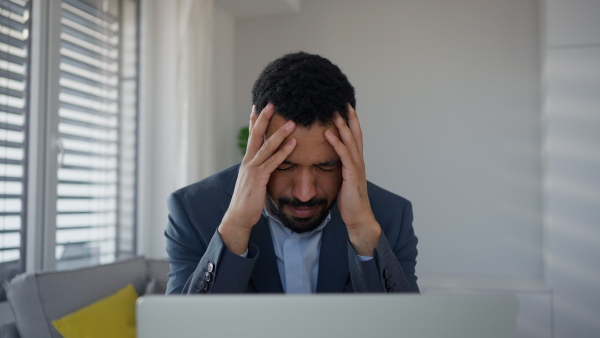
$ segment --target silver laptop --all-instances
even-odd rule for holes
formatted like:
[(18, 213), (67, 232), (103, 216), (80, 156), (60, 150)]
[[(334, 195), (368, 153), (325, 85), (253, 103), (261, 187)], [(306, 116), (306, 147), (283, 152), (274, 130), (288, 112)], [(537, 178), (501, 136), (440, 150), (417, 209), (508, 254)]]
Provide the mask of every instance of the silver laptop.
[(392, 337), (406, 337), (417, 338), (424, 337), (465, 338), (472, 337), (503, 338), (514, 337), (518, 303), (515, 296), (509, 295), (371, 295), (366, 294), (332, 295), (219, 295), (197, 296), (144, 296), (137, 301), (137, 331), (140, 338), (190, 337), (285, 338), (339, 337), (347, 338)]

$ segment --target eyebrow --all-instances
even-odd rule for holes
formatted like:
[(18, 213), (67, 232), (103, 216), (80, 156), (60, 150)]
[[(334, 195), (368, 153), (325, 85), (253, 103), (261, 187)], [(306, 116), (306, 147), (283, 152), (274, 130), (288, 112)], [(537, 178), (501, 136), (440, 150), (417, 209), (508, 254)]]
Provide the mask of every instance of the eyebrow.
[[(315, 164), (315, 166), (319, 166), (326, 167), (335, 166), (341, 163), (341, 160), (339, 159), (332, 159), (319, 163)], [(287, 160), (285, 160), (281, 163), (283, 164), (294, 165), (297, 164)]]

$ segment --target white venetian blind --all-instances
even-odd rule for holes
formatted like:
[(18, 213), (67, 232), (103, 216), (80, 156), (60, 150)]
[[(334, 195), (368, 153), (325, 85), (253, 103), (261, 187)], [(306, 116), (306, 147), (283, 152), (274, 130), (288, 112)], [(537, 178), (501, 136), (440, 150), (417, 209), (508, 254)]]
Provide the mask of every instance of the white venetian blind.
[(60, 48), (59, 144), (60, 148), (57, 191), (56, 248), (57, 270), (111, 262), (121, 256), (132, 255), (135, 251), (135, 239), (136, 129), (137, 48), (136, 43), (135, 3), (125, 0), (62, 0)]
[[(20, 0), (0, 0), (0, 7), (0, 283), (11, 278), (17, 273), (22, 271), (24, 266), (24, 240), (26, 205), (27, 140), (28, 106), (29, 52), (30, 13), (28, 1)], [(0, 293), (0, 299), (5, 298), (3, 289)]]

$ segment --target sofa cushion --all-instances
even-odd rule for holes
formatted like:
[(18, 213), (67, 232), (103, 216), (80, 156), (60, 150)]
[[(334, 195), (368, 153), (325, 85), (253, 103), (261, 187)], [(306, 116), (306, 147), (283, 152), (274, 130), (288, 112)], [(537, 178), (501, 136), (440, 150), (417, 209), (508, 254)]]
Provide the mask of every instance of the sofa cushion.
[(165, 259), (147, 259), (147, 263), (148, 267), (150, 280), (146, 287), (145, 294), (165, 294), (168, 281), (168, 276), (166, 275), (170, 272), (170, 267), (168, 263)]
[(22, 337), (50, 338), (48, 337), (60, 338), (61, 336), (51, 323), (52, 321), (95, 302), (114, 293), (131, 282), (138, 294), (143, 294), (148, 280), (148, 271), (146, 260), (141, 257), (134, 258), (105, 265), (68, 271), (33, 273), (28, 273), (17, 276), (7, 286), (7, 296), (14, 313), (16, 325)]
[(108, 337), (115, 338), (136, 338), (135, 315), (135, 306), (138, 295), (132, 285), (128, 284), (126, 287), (107, 297), (52, 322), (56, 329), (66, 338), (104, 338)]

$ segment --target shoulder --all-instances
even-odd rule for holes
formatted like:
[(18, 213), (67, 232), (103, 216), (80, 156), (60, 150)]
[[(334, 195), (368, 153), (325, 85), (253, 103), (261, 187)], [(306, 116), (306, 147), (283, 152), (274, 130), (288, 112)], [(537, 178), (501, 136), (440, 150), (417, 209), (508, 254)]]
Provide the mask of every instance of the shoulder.
[[(169, 213), (170, 225), (165, 232), (172, 238), (181, 237), (183, 233), (185, 238), (193, 230), (205, 245), (209, 242), (221, 220), (223, 214), (231, 200), (231, 194), (228, 189), (233, 190), (239, 166), (235, 165), (202, 180), (177, 190), (170, 195), (167, 201)], [(190, 240), (197, 237), (189, 236)], [(197, 245), (191, 242), (190, 246)]]
[(180, 201), (197, 200), (207, 199), (212, 200), (219, 199), (219, 197), (230, 195), (233, 190), (239, 167), (239, 163), (214, 174), (202, 180), (179, 189), (172, 193), (169, 199), (176, 199)]
[(367, 185), (369, 197), (372, 207), (382, 207), (393, 206), (396, 208), (405, 206), (410, 203), (407, 199), (401, 196), (382, 188), (375, 184), (367, 180)]
[(403, 197), (380, 187), (368, 181), (368, 187), (369, 199), (372, 210), (377, 220), (388, 237), (388, 238), (392, 238), (400, 229), (404, 220), (409, 218), (412, 222), (412, 205), (410, 201)]

